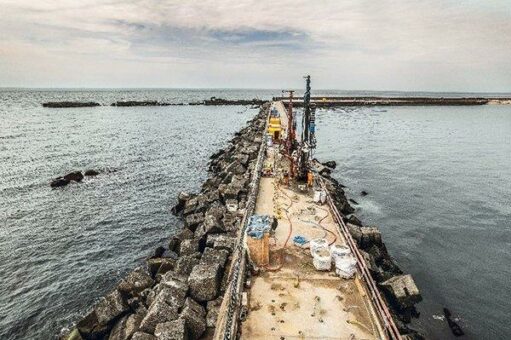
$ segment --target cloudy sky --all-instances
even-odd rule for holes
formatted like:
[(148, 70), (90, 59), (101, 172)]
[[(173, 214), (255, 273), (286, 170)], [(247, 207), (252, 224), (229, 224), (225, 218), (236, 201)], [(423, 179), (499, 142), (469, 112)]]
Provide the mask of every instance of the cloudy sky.
[(220, 0), (52, 0), (0, 0), (0, 86), (49, 87), (231, 87), (264, 88), (302, 87), (302, 75), (311, 73), (316, 88), (385, 90), (481, 91), (511, 92), (511, 0), (312, 0), (308, 1)]

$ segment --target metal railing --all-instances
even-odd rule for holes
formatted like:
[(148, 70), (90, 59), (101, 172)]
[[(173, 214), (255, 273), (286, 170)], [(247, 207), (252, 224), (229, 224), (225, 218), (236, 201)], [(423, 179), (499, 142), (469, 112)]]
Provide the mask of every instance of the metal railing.
[(337, 208), (334, 203), (330, 193), (326, 188), (323, 177), (319, 177), (322, 189), (327, 193), (327, 200), (338, 226), (353, 254), (355, 255), (361, 276), (366, 285), (368, 292), (370, 293), (371, 301), (388, 339), (402, 340), (402, 338), (400, 333), (385, 302), (382, 297), (378, 288), (367, 266), (364, 258), (360, 252), (356, 243), (353, 239), (350, 232)]

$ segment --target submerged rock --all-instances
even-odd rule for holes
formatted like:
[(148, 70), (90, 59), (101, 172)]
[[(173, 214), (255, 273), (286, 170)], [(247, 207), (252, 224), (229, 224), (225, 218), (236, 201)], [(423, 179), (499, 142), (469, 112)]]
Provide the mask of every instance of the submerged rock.
[(74, 171), (64, 176), (64, 179), (69, 181), (73, 181), (80, 182), (83, 180), (84, 176), (81, 171)]
[(84, 176), (96, 176), (100, 174), (98, 171), (91, 169), (89, 169), (84, 172)]
[(52, 187), (62, 187), (68, 185), (70, 182), (70, 180), (65, 179), (61, 177), (59, 177), (55, 179), (50, 183), (51, 188)]

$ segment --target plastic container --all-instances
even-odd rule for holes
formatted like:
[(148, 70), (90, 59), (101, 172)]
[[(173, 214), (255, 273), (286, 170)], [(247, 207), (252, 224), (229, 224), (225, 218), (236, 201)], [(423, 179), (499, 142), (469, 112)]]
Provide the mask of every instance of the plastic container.
[(356, 260), (353, 256), (349, 255), (344, 257), (339, 257), (335, 260), (336, 272), (339, 276), (345, 279), (349, 279), (353, 277), (356, 272)]
[(320, 247), (315, 250), (312, 255), (313, 257), (313, 264), (316, 269), (322, 271), (327, 271), (331, 270), (331, 266), (332, 262), (330, 253), (328, 248), (326, 247)]
[(314, 239), (310, 241), (310, 249), (311, 255), (315, 256), (314, 255), (315, 250), (321, 248), (327, 248), (328, 250), (328, 243), (326, 239), (322, 238), (317, 238), (319, 239)]
[(331, 256), (335, 264), (335, 260), (338, 258), (342, 258), (347, 256), (351, 256), (351, 251), (349, 247), (344, 245), (339, 245), (335, 244), (330, 247)]

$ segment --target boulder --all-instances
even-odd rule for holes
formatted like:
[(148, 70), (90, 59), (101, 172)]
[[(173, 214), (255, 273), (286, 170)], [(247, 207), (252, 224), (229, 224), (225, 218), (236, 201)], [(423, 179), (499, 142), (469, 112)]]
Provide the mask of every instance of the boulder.
[(131, 339), (132, 335), (137, 331), (140, 325), (142, 318), (140, 315), (132, 314), (124, 317), (117, 322), (110, 333), (109, 340), (127, 340)]
[(182, 240), (189, 239), (194, 237), (194, 232), (187, 228), (183, 228), (179, 233), (171, 237), (170, 241), (169, 242), (169, 251), (176, 252), (179, 250), (179, 247)]
[(161, 265), (160, 265), (156, 274), (156, 280), (160, 280), (163, 275), (170, 271), (174, 270), (177, 262), (177, 260), (170, 258), (161, 258)]
[(347, 223), (347, 226), (353, 239), (358, 243), (356, 244), (360, 246), (360, 244), (362, 237), (362, 233), (360, 229), (361, 228), (360, 226), (349, 223)]
[(200, 224), (204, 222), (204, 214), (201, 212), (197, 212), (199, 213), (194, 213), (186, 216), (185, 219), (185, 227), (193, 231), (195, 231), (199, 225)]
[(224, 249), (216, 249), (208, 247), (204, 249), (204, 251), (199, 263), (202, 264), (216, 264), (216, 263), (220, 264), (220, 268), (222, 269), (224, 268), (226, 263), (229, 256), (229, 251), (228, 251)]
[(206, 313), (205, 309), (191, 298), (187, 298), (184, 304), (183, 310), (180, 315), (180, 319), (184, 319), (187, 328), (191, 339), (195, 340), (200, 338), (206, 329)]
[(157, 324), (156, 328), (154, 333), (159, 340), (190, 340), (187, 329), (185, 320), (181, 318), (178, 319), (173, 321)]
[(203, 302), (209, 301), (214, 299), (218, 296), (220, 285), (221, 276), (220, 273), (220, 264), (203, 264), (205, 263), (194, 266), (188, 280), (190, 291), (190, 296), (196, 300), (196, 301)]
[(363, 226), (362, 222), (354, 215), (348, 215), (348, 217), (345, 222), (350, 223), (354, 225), (361, 226)]
[(202, 237), (206, 235), (217, 233), (221, 233), (225, 232), (224, 226), (221, 222), (216, 216), (212, 215), (207, 215), (204, 220), (203, 224), (199, 227), (197, 229), (195, 232), (195, 236), (198, 237)]
[(408, 275), (399, 275), (391, 278), (381, 283), (381, 285), (391, 297), (392, 300), (402, 309), (412, 307), (417, 303), (421, 301), (422, 297), (411, 275), (407, 274)]
[(336, 162), (334, 161), (328, 161), (321, 164), (323, 164), (323, 165), (328, 167), (332, 169), (335, 169), (336, 167)]
[(84, 172), (84, 176), (96, 176), (100, 174), (98, 171), (91, 169), (89, 169)]
[(76, 172), (72, 172), (64, 176), (64, 179), (69, 181), (73, 181), (80, 182), (82, 181), (84, 177), (81, 171), (74, 171)]
[(129, 310), (129, 306), (127, 304), (124, 300), (119, 290), (116, 289), (112, 292), (100, 300), (95, 309), (96, 314), (98, 322), (103, 325), (107, 325), (108, 324)]
[(373, 226), (374, 227), (361, 227), (360, 230), (362, 234), (362, 236), (360, 245), (363, 249), (368, 248), (372, 245), (381, 245), (382, 241), (381, 234), (378, 228)]
[(228, 250), (230, 254), (231, 253), (236, 245), (237, 239), (233, 236), (228, 236), (224, 234), (211, 234), (213, 235), (208, 235), (206, 243), (207, 246), (212, 247), (215, 249), (223, 249)]
[(174, 304), (180, 308), (183, 306), (189, 287), (186, 278), (182, 276), (180, 276), (173, 272), (169, 272), (163, 276), (159, 286), (159, 291), (164, 292), (162, 296), (168, 304)]
[(155, 282), (151, 277), (142, 267), (138, 267), (127, 275), (124, 279), (123, 278), (118, 286), (118, 290), (122, 293), (129, 296), (136, 296), (145, 289), (153, 286)]
[(171, 211), (174, 215), (178, 215), (182, 212), (185, 207), (186, 202), (191, 198), (191, 195), (185, 192), (181, 191), (178, 195), (178, 201), (176, 205), (171, 209)]
[(168, 305), (164, 300), (164, 293), (161, 297), (157, 296), (154, 301), (151, 305), (146, 315), (142, 320), (140, 326), (140, 330), (150, 334), (154, 334), (155, 329), (158, 324), (174, 320), (178, 318), (178, 307)]
[(198, 238), (195, 238), (191, 239), (186, 239), (180, 242), (179, 253), (180, 256), (189, 255), (193, 254), (199, 251), (199, 240)]
[(217, 298), (217, 299), (210, 301), (207, 302), (207, 308), (206, 323), (208, 328), (213, 328), (217, 325), (216, 324), (218, 318), (219, 310), (221, 306), (223, 299), (222, 297)]
[(176, 266), (174, 271), (178, 274), (183, 275), (189, 275), (191, 272), (194, 266), (198, 264), (200, 259), (200, 253), (196, 253), (191, 255), (181, 256), (177, 261)]
[(95, 310), (92, 310), (83, 318), (77, 323), (76, 327), (82, 336), (83, 336), (87, 339), (99, 339), (105, 336), (109, 329), (108, 325), (102, 325), (99, 323), (97, 315)]
[(139, 331), (139, 332), (134, 333), (131, 339), (132, 340), (155, 340), (157, 339), (154, 335), (142, 332)]
[(70, 180), (65, 179), (61, 177), (59, 177), (55, 179), (50, 183), (51, 188), (52, 187), (60, 187), (68, 185), (70, 182)]

